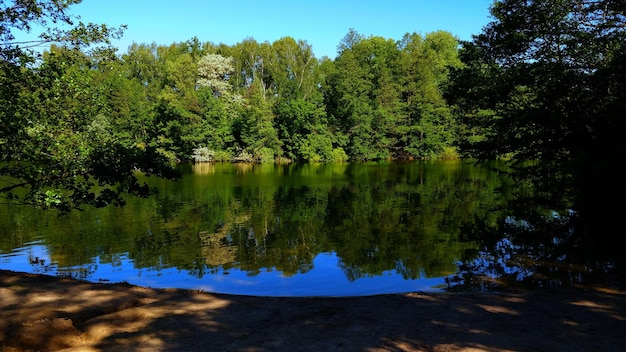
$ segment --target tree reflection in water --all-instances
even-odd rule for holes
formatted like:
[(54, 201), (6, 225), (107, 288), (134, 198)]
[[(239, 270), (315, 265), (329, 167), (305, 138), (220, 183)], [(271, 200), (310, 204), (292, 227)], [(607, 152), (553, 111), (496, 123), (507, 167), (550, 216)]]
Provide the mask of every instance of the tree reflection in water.
[[(197, 174), (193, 166), (183, 167), (184, 178), (178, 182), (150, 180), (160, 193), (151, 199), (131, 199), (125, 208), (94, 209), (59, 217), (53, 213), (25, 209), (5, 208), (7, 217), (0, 219), (0, 227), (8, 235), (0, 238), (0, 252), (11, 253), (31, 241), (40, 241), (50, 254), (45, 263), (49, 274), (71, 275), (90, 280), (115, 279), (104, 272), (104, 266), (127, 279), (141, 281), (150, 272), (150, 280), (162, 280), (163, 284), (186, 281), (185, 285), (200, 285), (209, 278), (241, 271), (246, 273), (246, 284), (271, 272), (281, 273), (278, 282), (319, 274), (314, 265), (320, 256), (337, 258), (336, 268), (350, 285), (373, 278), (398, 277), (410, 281), (447, 278), (448, 290), (494, 290), (519, 285), (550, 287), (588, 281), (619, 266), (614, 259), (590, 244), (594, 236), (580, 237), (578, 231), (583, 219), (570, 202), (561, 202), (559, 207), (539, 201), (537, 188), (485, 168), (458, 161), (439, 162), (279, 165), (248, 165), (212, 164), (209, 173), (204, 165)], [(32, 272), (43, 270), (33, 257)], [(309, 285), (320, 285), (312, 279)]]
[[(619, 223), (624, 213), (623, 201), (614, 201), (624, 195), (624, 188), (620, 183), (612, 183), (613, 177), (601, 172), (590, 173), (586, 167), (567, 177), (552, 174), (552, 179), (544, 175), (516, 171), (512, 174), (521, 183), (527, 182), (535, 191), (514, 199), (507, 209), (511, 215), (506, 216), (496, 226), (487, 226), (484, 222), (478, 221), (465, 225), (464, 238), (480, 243), (481, 250), (468, 260), (459, 263), (459, 272), (447, 280), (449, 290), (498, 290), (516, 287), (560, 287), (581, 284), (597, 283), (622, 286), (626, 283), (625, 258), (622, 254), (624, 247), (616, 233), (624, 226)], [(561, 181), (557, 186), (555, 180)]]

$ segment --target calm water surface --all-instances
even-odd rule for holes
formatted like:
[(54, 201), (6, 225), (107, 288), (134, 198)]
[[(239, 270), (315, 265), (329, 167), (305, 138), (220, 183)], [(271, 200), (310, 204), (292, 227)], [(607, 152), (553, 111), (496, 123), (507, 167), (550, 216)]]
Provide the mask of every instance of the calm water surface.
[[(467, 229), (501, 220), (507, 215), (494, 212), (505, 207), (512, 186), (509, 181), (488, 170), (460, 161), (437, 162), (279, 165), (217, 164), (182, 165), (183, 179), (175, 182), (153, 179), (147, 180), (159, 189), (159, 194), (148, 199), (130, 198), (124, 208), (91, 209), (66, 215), (22, 207), (0, 206), (0, 269), (71, 277), (96, 282), (122, 282), (158, 288), (175, 287), (235, 294), (279, 296), (337, 296), (443, 290), (462, 264), (485, 259), (481, 246), (466, 235)], [(512, 271), (519, 269), (502, 261), (505, 257), (489, 259)]]

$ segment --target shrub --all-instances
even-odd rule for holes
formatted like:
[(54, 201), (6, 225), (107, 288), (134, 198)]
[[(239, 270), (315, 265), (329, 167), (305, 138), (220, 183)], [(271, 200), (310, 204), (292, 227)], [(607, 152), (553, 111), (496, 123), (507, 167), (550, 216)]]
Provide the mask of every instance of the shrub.
[(214, 161), (215, 151), (211, 150), (206, 147), (198, 147), (193, 149), (192, 157), (195, 163), (196, 162), (210, 162)]

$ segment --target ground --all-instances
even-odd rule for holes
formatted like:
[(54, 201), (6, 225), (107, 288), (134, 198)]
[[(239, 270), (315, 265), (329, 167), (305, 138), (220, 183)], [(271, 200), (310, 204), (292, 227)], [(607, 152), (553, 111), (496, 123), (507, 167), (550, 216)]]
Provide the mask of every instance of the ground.
[(184, 290), (151, 289), (123, 284), (99, 284), (47, 276), (12, 272), (0, 270), (0, 351), (273, 351), (568, 351), (626, 351), (626, 291), (601, 287), (580, 287), (567, 289), (500, 293), (441, 293), (433, 294), (415, 293), (343, 298), (289, 298), (234, 296)]

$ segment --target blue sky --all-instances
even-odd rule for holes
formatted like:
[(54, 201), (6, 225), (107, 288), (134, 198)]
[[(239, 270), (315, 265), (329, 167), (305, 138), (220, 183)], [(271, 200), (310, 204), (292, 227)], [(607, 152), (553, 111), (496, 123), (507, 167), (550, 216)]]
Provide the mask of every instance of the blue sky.
[(361, 0), (275, 1), (229, 0), (85, 0), (80, 4), (72, 7), (73, 13), (81, 16), (83, 22), (105, 23), (112, 26), (129, 25), (123, 39), (113, 43), (124, 53), (131, 43), (153, 43), (168, 45), (174, 42), (182, 42), (197, 36), (200, 41), (233, 45), (250, 36), (259, 42), (272, 42), (285, 36), (306, 40), (312, 47), (316, 57), (328, 56), (333, 59), (336, 55), (336, 47), (351, 27), (364, 36), (373, 35), (398, 40), (407, 32), (424, 34), (438, 30), (446, 30), (463, 40), (470, 40), (472, 34), (478, 34), (489, 21), (489, 6), (493, 0), (387, 0), (383, 1)]

